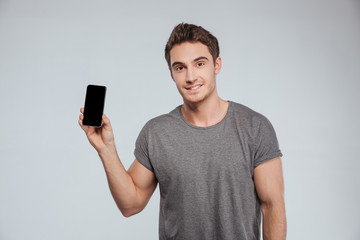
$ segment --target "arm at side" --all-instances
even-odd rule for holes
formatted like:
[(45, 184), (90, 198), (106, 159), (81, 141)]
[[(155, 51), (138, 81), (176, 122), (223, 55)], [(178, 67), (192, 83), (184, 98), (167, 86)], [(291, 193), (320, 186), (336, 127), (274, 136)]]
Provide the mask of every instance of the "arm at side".
[(284, 185), (281, 159), (282, 158), (278, 157), (263, 163), (258, 166), (254, 169), (254, 179), (256, 190), (261, 202), (261, 206), (263, 217), (263, 240), (286, 240), (286, 235), (287, 227), (285, 210), (284, 193)]

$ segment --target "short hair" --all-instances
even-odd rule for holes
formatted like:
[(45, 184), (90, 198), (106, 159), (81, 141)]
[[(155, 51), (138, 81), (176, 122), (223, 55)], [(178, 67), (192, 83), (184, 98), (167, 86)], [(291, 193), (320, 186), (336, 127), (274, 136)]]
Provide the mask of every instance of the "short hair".
[(175, 45), (180, 44), (186, 42), (200, 42), (208, 47), (209, 51), (213, 58), (214, 64), (220, 53), (219, 46), (217, 38), (208, 31), (202, 27), (192, 24), (185, 23), (181, 23), (175, 26), (169, 38), (165, 48), (165, 58), (170, 68), (170, 51)]

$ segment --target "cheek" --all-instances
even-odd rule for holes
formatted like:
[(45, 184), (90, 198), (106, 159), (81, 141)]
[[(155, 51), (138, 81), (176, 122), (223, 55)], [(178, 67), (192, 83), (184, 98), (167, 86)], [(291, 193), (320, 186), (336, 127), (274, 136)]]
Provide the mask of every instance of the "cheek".
[(179, 91), (180, 91), (181, 87), (181, 81), (178, 80), (180, 79), (174, 76), (173, 77), (172, 79), (176, 86)]
[(181, 85), (182, 84), (178, 84), (180, 83), (174, 80), (174, 82), (178, 91), (181, 96), (184, 96), (184, 92), (182, 91), (184, 91)]
[(213, 84), (215, 83), (215, 77), (216, 75), (212, 72), (207, 72), (206, 74), (206, 78), (208, 82), (208, 83)]
[(174, 75), (173, 73), (172, 78), (174, 82), (177, 86), (181, 85), (181, 84), (183, 81), (183, 74), (177, 73), (175, 74)]

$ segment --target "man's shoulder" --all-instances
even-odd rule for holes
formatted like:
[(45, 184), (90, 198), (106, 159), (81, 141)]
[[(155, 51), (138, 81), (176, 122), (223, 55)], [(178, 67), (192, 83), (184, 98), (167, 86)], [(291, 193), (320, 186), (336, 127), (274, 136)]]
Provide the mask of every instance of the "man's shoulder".
[(232, 112), (231, 116), (232, 120), (243, 127), (253, 129), (258, 129), (262, 126), (271, 126), (271, 123), (267, 117), (260, 113), (242, 104), (238, 103), (232, 102)]
[(163, 128), (169, 127), (174, 124), (180, 119), (181, 119), (180, 114), (180, 107), (182, 106), (179, 106), (177, 107), (168, 113), (157, 116), (149, 120), (148, 121), (145, 125), (144, 127), (151, 129), (155, 129), (160, 128), (165, 129)]
[(236, 102), (231, 102), (232, 109), (233, 113), (235, 113), (236, 116), (248, 118), (263, 118), (264, 116), (260, 113), (247, 106), (244, 105)]

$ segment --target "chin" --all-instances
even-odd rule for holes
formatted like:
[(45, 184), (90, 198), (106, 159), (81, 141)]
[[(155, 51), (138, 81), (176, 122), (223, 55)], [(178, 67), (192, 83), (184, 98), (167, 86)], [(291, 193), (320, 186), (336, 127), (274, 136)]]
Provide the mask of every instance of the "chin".
[(185, 104), (186, 103), (193, 104), (197, 104), (203, 102), (204, 100), (204, 98), (200, 97), (196, 97), (198, 98), (183, 98)]

